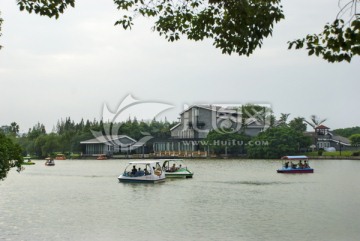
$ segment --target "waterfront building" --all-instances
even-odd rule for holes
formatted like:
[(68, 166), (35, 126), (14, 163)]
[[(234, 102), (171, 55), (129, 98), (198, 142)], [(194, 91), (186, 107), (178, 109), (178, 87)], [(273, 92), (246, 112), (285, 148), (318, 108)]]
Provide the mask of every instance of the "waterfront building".
[(338, 151), (342, 149), (343, 150), (352, 148), (351, 147), (351, 145), (350, 140), (344, 137), (337, 135), (331, 131), (329, 127), (322, 125), (320, 125), (316, 127), (314, 132), (307, 132), (307, 135), (311, 136), (313, 138), (316, 149), (322, 149), (326, 150), (332, 148)]
[[(216, 130), (223, 133), (227, 132), (238, 133), (242, 133), (251, 137), (256, 135), (268, 127), (266, 121), (261, 122), (256, 116), (247, 118), (244, 118), (241, 113), (241, 107), (224, 107), (213, 105), (193, 105), (180, 113), (179, 123), (170, 129), (171, 133), (171, 138), (164, 140), (158, 140), (153, 142), (153, 149), (155, 156), (181, 156), (185, 157), (204, 156), (209, 156), (209, 146), (204, 145), (203, 141), (211, 130)], [(264, 113), (265, 116), (268, 113)]]
[(115, 153), (128, 153), (136, 142), (134, 139), (126, 135), (112, 135), (110, 136), (99, 136), (99, 137), (84, 141), (80, 142), (82, 146), (83, 151), (83, 155), (88, 156), (95, 156), (104, 155), (111, 156)]

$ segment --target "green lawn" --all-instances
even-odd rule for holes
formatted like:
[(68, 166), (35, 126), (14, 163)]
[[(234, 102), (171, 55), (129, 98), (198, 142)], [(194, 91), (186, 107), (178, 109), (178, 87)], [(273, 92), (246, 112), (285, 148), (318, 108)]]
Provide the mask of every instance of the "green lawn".
[[(341, 153), (340, 155), (340, 151), (330, 152), (325, 152), (325, 150), (322, 154), (322, 156), (352, 156), (353, 152), (354, 151), (341, 151)], [(311, 156), (319, 156), (317, 150), (316, 152), (312, 152), (304, 153), (304, 155)]]

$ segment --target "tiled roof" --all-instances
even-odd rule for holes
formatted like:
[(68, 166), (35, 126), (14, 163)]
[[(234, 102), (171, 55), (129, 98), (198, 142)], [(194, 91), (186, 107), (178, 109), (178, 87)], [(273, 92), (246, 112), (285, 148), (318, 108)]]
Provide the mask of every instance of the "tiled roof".
[(320, 125), (315, 128), (316, 129), (330, 129), (330, 128), (323, 125)]

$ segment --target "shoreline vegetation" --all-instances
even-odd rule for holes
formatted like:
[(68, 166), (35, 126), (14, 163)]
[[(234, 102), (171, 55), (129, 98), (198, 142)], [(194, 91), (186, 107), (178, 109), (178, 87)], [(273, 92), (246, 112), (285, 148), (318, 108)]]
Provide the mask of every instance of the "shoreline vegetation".
[[(96, 159), (101, 153), (89, 156), (83, 155), (84, 151), (80, 143), (82, 141), (94, 138), (94, 132), (104, 135), (115, 133), (119, 135), (126, 135), (136, 140), (140, 140), (146, 132), (152, 139), (146, 143), (147, 153), (141, 153), (129, 149), (124, 153), (115, 153), (107, 158), (120, 159), (139, 159), (143, 158), (154, 159), (174, 158), (193, 159), (254, 159), (277, 160), (286, 155), (307, 155), (311, 159), (345, 159), (356, 160), (360, 159), (360, 140), (350, 139), (354, 145), (351, 149), (343, 147), (339, 151), (329, 152), (322, 150), (310, 152), (309, 147), (314, 143), (314, 139), (306, 134), (306, 126), (304, 118), (295, 118), (287, 124), (287, 120), (279, 121), (277, 125), (272, 125), (262, 132), (255, 136), (245, 136), (246, 125), (238, 133), (228, 128), (221, 131), (211, 130), (205, 139), (199, 140), (190, 140), (190, 142), (197, 142), (197, 151), (178, 151), (177, 154), (153, 151), (152, 140), (168, 140), (171, 136), (171, 128), (175, 126), (178, 122), (170, 122), (166, 119), (159, 121), (154, 119), (150, 121), (137, 120), (136, 118), (117, 123), (98, 121), (82, 120), (76, 123), (69, 117), (59, 120), (51, 132), (46, 132), (44, 124), (38, 123), (26, 133), (19, 133), (19, 126), (15, 121), (7, 126), (1, 126), (0, 133), (0, 146), (6, 155), (0, 155), (0, 180), (4, 179), (8, 171), (14, 167), (20, 167), (24, 157), (29, 157), (33, 160), (43, 160), (47, 157), (54, 157), (58, 154), (64, 154), (67, 159)], [(360, 128), (353, 127), (337, 130), (344, 133), (346, 137), (360, 135)]]
[[(205, 160), (219, 160), (223, 159), (244, 160), (277, 160), (281, 161), (281, 158), (265, 159), (267, 158), (250, 158), (246, 156), (220, 156), (198, 157), (180, 157), (168, 156), (158, 157), (150, 156), (146, 153), (144, 156), (137, 154), (127, 156), (125, 155), (116, 155), (110, 158), (107, 159), (110, 160), (118, 160), (135, 159), (133, 160), (140, 159), (148, 159), (152, 160), (161, 159), (172, 159)], [(312, 156), (306, 155), (308, 156), (310, 160), (360, 160), (360, 156)], [(83, 156), (85, 157), (77, 158), (70, 158), (66, 160), (94, 160), (98, 157), (97, 156)], [(38, 161), (42, 161), (46, 159), (38, 158), (33, 158), (30, 160)], [(103, 160), (97, 160), (98, 161), (105, 161)]]

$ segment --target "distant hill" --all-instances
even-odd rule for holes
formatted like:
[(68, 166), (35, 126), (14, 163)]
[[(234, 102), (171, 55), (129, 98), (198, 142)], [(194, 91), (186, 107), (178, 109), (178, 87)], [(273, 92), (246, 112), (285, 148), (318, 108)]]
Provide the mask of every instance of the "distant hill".
[(358, 126), (355, 127), (345, 128), (336, 129), (332, 131), (337, 135), (338, 135), (349, 138), (351, 135), (356, 134), (360, 134), (360, 127)]

